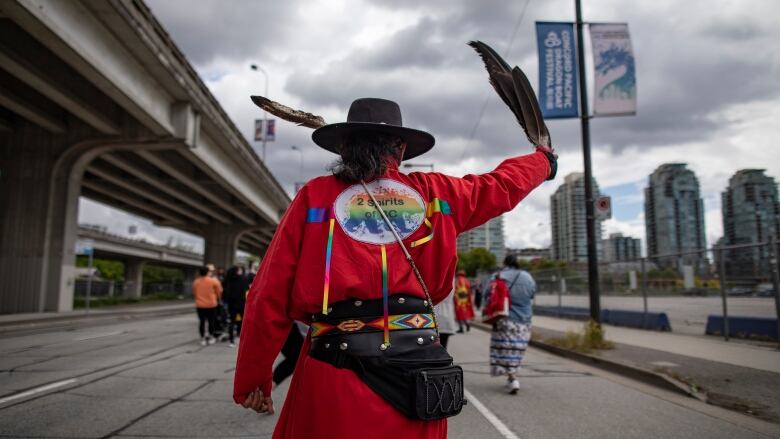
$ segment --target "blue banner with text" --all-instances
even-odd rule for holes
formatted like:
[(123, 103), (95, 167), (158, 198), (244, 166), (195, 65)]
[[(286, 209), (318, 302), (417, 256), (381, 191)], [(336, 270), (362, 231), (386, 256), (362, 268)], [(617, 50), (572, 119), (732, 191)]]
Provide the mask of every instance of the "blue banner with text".
[(539, 99), (544, 118), (565, 118), (578, 117), (578, 81), (574, 24), (569, 22), (536, 22), (536, 28), (539, 59)]

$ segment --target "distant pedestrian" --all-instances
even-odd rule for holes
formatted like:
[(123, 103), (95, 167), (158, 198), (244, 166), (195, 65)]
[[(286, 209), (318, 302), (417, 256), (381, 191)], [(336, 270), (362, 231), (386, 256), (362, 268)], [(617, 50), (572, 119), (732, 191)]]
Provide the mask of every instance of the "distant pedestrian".
[(448, 345), (448, 340), (450, 336), (456, 333), (457, 327), (455, 319), (454, 300), (454, 288), (447, 297), (438, 304), (433, 307), (436, 314), (440, 337), (441, 344), (446, 348)]
[[(217, 308), (222, 292), (222, 287), (220, 283), (216, 278), (209, 276), (210, 271), (208, 267), (202, 267), (199, 272), (200, 276), (193, 282), (192, 289), (199, 321), (199, 330), (202, 346), (215, 343), (215, 339)], [(208, 324), (208, 331), (209, 337), (206, 337), (205, 326), (206, 321)]]
[(458, 323), (458, 333), (464, 333), (464, 327), (466, 331), (470, 331), (470, 322), (473, 318), (475, 314), (473, 306), (471, 285), (465, 274), (462, 270), (457, 273), (455, 280), (454, 299), (455, 313), (455, 317)]
[(235, 347), (235, 336), (240, 336), (241, 326), (243, 317), (246, 293), (249, 286), (247, 279), (242, 267), (236, 266), (232, 266), (226, 272), (223, 284), (224, 291), (222, 296), (227, 309), (227, 333), (230, 347)]
[(509, 293), (509, 309), (508, 316), (500, 319), (494, 323), (491, 336), (490, 355), (491, 376), (507, 376), (506, 388), (509, 393), (516, 394), (519, 389), (517, 374), (531, 337), (533, 305), (536, 287), (533, 277), (526, 271), (520, 269), (515, 255), (508, 255), (504, 261), (504, 267), (497, 275), (499, 280), (505, 283)]
[(474, 299), (474, 305), (477, 310), (480, 310), (482, 307), (484, 297), (483, 292), (482, 282), (478, 279), (472, 284), (472, 291)]

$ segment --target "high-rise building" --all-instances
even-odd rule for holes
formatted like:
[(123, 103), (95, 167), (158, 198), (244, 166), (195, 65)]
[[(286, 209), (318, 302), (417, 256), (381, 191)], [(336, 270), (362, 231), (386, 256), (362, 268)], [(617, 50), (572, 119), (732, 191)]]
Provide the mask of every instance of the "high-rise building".
[(704, 261), (704, 254), (692, 254), (671, 257), (653, 258), (654, 255), (663, 255), (706, 249), (703, 204), (697, 179), (694, 173), (683, 163), (671, 163), (659, 166), (649, 177), (648, 186), (645, 190), (645, 215), (647, 246), (648, 255), (660, 266), (672, 266), (696, 264)]
[[(564, 182), (551, 197), (551, 219), (552, 235), (551, 254), (553, 259), (571, 262), (587, 262), (588, 257), (587, 250), (587, 237), (584, 174), (580, 173), (571, 173), (564, 178)], [(596, 219), (596, 233), (597, 251), (600, 255), (602, 230), (601, 219)], [(594, 178), (592, 184), (594, 199), (599, 197), (599, 188)]]
[(467, 252), (477, 248), (484, 248), (490, 251), (496, 258), (497, 264), (501, 264), (506, 254), (504, 232), (503, 215), (489, 220), (489, 221), (458, 236), (457, 241), (457, 252)]
[[(780, 236), (780, 202), (778, 202), (778, 191), (774, 178), (764, 174), (765, 170), (757, 169), (738, 170), (730, 179), (728, 187), (721, 195), (724, 238), (723, 245), (755, 244), (769, 241), (774, 237)], [(727, 251), (725, 267), (727, 274), (759, 279), (770, 275), (769, 258), (769, 248), (763, 247), (736, 249)]]
[(625, 237), (620, 233), (614, 233), (609, 235), (608, 239), (603, 240), (602, 245), (604, 257), (604, 262), (618, 262), (638, 260), (641, 256), (641, 239), (630, 237)]

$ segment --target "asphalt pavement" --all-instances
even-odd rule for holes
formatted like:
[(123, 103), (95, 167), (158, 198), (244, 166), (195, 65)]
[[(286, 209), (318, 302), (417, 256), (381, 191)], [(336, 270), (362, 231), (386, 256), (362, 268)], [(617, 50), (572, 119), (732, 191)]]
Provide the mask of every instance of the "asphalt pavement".
[[(119, 438), (180, 438), (201, 437), (220, 438), (269, 437), (278, 416), (258, 415), (233, 404), (230, 392), (236, 351), (223, 343), (201, 348), (196, 332), (195, 314), (159, 317), (142, 320), (109, 322), (103, 325), (60, 327), (47, 331), (17, 332), (0, 336), (0, 437)], [(778, 426), (614, 375), (530, 348), (521, 377), (521, 390), (515, 397), (502, 392), (503, 380), (488, 376), (487, 357), (488, 333), (473, 329), (470, 334), (453, 336), (450, 350), (465, 370), (470, 402), (450, 423), (450, 438), (604, 438), (661, 437), (711, 438), (780, 437)], [(274, 395), (280, 407), (287, 389), (283, 384)], [(372, 432), (362, 432), (367, 439)]]

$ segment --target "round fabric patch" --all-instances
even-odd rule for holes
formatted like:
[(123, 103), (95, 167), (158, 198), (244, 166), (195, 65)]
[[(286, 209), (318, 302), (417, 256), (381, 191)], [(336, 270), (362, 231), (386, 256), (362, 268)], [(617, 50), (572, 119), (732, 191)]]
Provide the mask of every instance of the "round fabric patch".
[[(373, 244), (386, 244), (395, 242), (395, 238), (364, 189), (360, 183), (348, 188), (339, 195), (334, 203), (334, 210), (337, 221), (346, 234), (357, 241)], [(424, 200), (418, 192), (410, 187), (394, 180), (386, 179), (379, 179), (367, 184), (369, 189), (402, 239), (406, 238), (416, 231), (423, 223), (425, 217), (426, 205)]]

